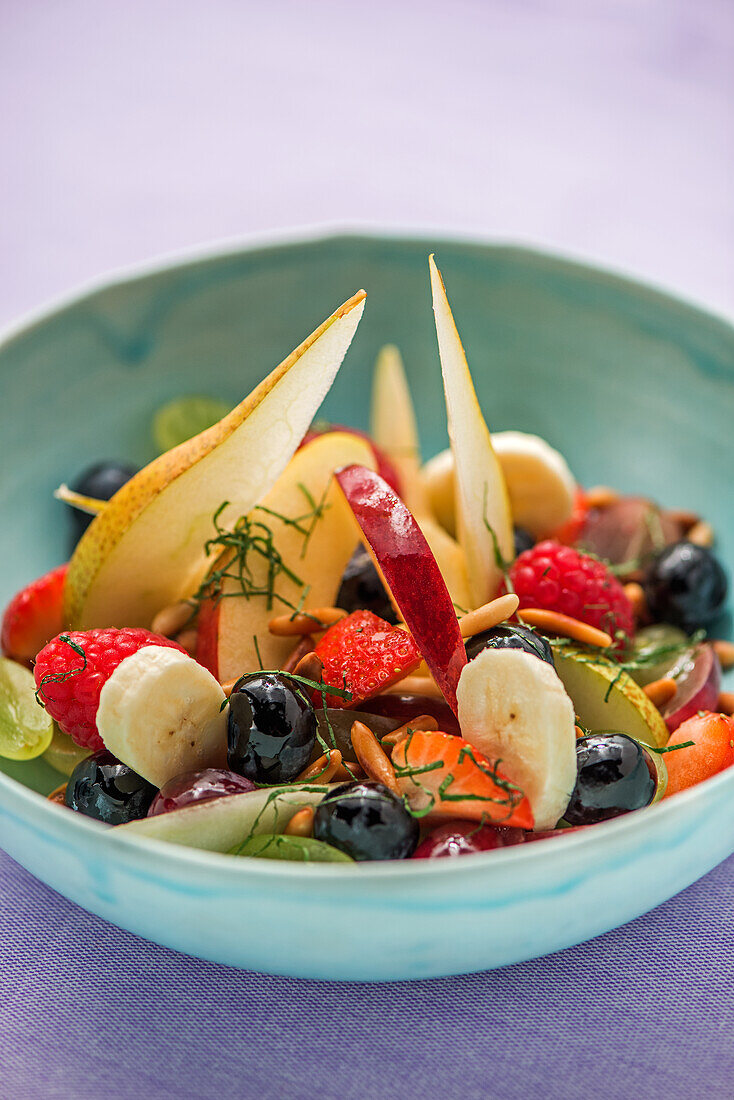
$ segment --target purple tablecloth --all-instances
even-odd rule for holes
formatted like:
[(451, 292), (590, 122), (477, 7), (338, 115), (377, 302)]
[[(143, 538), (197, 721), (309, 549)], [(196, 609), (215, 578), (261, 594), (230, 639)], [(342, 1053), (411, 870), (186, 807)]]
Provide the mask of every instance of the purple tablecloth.
[[(346, 3), (326, 0), (253, 4), (232, 0), (130, 0), (118, 3), (0, 0), (0, 323), (98, 274), (169, 250), (277, 227), (321, 223), (411, 227), (533, 241), (627, 269), (730, 313), (734, 304), (734, 126), (734, 8), (729, 0), (562, 0)], [(734, 859), (650, 915), (586, 945), (543, 960), (473, 977), (371, 987), (273, 979), (204, 964), (142, 942), (74, 908), (0, 854), (0, 1097), (17, 1100), (245, 1096), (540, 1098), (725, 1097), (734, 1081)]]
[(491, 973), (413, 983), (350, 985), (275, 978), (202, 963), (144, 942), (77, 909), (0, 855), (0, 1095), (3, 1099), (86, 1100), (149, 1098), (258, 1097), (263, 1100), (322, 1096), (323, 1100), (448, 1097), (470, 1100), (562, 1100), (730, 1097), (734, 1076), (732, 944), (734, 940), (733, 859), (673, 900), (627, 926), (567, 952)]

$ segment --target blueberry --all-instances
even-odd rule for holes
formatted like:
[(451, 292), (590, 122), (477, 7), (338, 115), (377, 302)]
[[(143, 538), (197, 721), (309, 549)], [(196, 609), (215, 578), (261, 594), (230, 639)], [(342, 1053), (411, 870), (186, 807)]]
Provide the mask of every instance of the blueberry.
[[(114, 461), (105, 461), (93, 465), (80, 474), (69, 487), (75, 492), (99, 500), (108, 500), (138, 471), (136, 466)], [(92, 516), (70, 505), (73, 545), (77, 542), (92, 520)]]
[(419, 823), (406, 809), (402, 799), (381, 784), (372, 782), (342, 784), (326, 795), (316, 809), (313, 829), (315, 838), (330, 844), (358, 861), (367, 861), (401, 859), (410, 857), (416, 849), (419, 838)]
[(649, 805), (654, 798), (657, 782), (655, 766), (640, 744), (623, 733), (599, 733), (578, 739), (576, 743), (577, 767), (577, 781), (564, 817), (570, 825), (584, 825), (593, 824)]
[(102, 749), (80, 762), (71, 774), (67, 785), (65, 799), (66, 805), (72, 809), (110, 825), (117, 825), (146, 816), (149, 808), (157, 793), (156, 788), (106, 750)]
[(344, 571), (336, 599), (336, 606), (344, 609), (350, 613), (357, 610), (368, 610), (392, 624), (396, 624), (399, 620), (394, 608), (370, 555), (361, 543), (354, 552)]
[(644, 583), (648, 608), (653, 619), (680, 627), (688, 633), (707, 626), (722, 610), (727, 594), (727, 580), (723, 568), (710, 549), (682, 540), (666, 548), (657, 556), (649, 568)]
[(534, 537), (525, 529), (520, 527), (514, 527), (514, 551), (516, 557), (525, 551), (530, 549), (535, 545), (536, 541)]
[(554, 660), (551, 647), (547, 639), (529, 628), (519, 624), (502, 624), (476, 635), (467, 641), (466, 646), (467, 657), (470, 661), (486, 648), (506, 648), (523, 650), (545, 661), (554, 666)]
[(231, 770), (256, 782), (268, 784), (286, 783), (294, 780), (309, 762), (316, 738), (317, 722), (315, 711), (300, 685), (285, 674), (256, 673), (241, 677), (234, 686), (229, 702), (228, 729), (228, 765)]

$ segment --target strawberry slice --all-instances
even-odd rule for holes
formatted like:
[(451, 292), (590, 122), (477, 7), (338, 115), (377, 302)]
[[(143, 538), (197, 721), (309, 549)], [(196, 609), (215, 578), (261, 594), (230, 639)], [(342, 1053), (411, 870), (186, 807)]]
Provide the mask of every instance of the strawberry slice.
[(63, 564), (34, 581), (15, 595), (4, 612), (0, 634), (0, 644), (4, 655), (20, 662), (30, 662), (44, 646), (63, 629), (63, 591), (68, 565)]
[(410, 634), (393, 626), (370, 611), (362, 610), (352, 613), (338, 622), (327, 631), (316, 646), (315, 652), (323, 664), (323, 682), (333, 687), (351, 692), (351, 698), (326, 695), (327, 705), (333, 707), (354, 707), (406, 676), (417, 667), (421, 660), (421, 654)]
[(497, 768), (492, 762), (464, 739), (439, 731), (413, 731), (395, 746), (391, 757), (401, 789), (412, 810), (434, 818), (460, 818), (528, 829), (533, 827), (533, 815), (527, 798)]

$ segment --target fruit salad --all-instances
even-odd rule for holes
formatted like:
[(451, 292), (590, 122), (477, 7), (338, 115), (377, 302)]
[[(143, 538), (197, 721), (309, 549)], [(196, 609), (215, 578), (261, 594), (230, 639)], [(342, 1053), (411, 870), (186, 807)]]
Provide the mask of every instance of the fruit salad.
[(246, 858), (343, 863), (461, 857), (585, 830), (674, 796), (734, 765), (734, 693), (722, 689), (722, 669), (734, 665), (734, 644), (716, 636), (728, 589), (709, 522), (694, 513), (605, 487), (583, 488), (561, 453), (538, 435), (488, 430), (440, 273), (431, 256), (430, 279), (451, 447), (423, 463), (416, 414), (398, 348), (383, 347), (374, 371), (371, 433), (314, 419), (356, 332), (365, 302), (364, 291), (349, 299), (234, 409), (209, 396), (178, 398), (155, 414), (152, 433), (160, 455), (140, 470), (126, 461), (97, 463), (56, 490), (71, 519), (71, 558), (15, 595), (3, 612), (0, 669), (0, 755), (21, 762), (42, 756), (58, 774), (52, 813), (77, 812), (119, 832)]

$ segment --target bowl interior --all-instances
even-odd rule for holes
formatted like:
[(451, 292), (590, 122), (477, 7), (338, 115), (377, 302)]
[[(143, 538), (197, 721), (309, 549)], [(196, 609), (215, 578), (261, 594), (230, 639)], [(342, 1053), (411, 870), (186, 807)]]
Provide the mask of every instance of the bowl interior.
[[(163, 402), (182, 393), (203, 392), (236, 402), (342, 301), (362, 286), (369, 296), (363, 321), (322, 413), (326, 418), (367, 428), (372, 367), (379, 346), (390, 341), (401, 347), (413, 391), (426, 458), (447, 444), (445, 414), (429, 291), (427, 255), (436, 250), (488, 423), (492, 429), (518, 428), (541, 434), (564, 453), (582, 484), (605, 483), (703, 513), (716, 527), (718, 551), (731, 573), (734, 565), (734, 512), (730, 507), (730, 472), (734, 458), (734, 330), (722, 321), (640, 285), (585, 267), (528, 250), (446, 242), (343, 236), (226, 254), (169, 267), (103, 288), (35, 321), (0, 347), (0, 424), (6, 457), (0, 487), (0, 603), (30, 579), (67, 557), (66, 509), (52, 498), (53, 489), (95, 460), (120, 457), (143, 463), (152, 457), (151, 414)], [(0, 761), (1, 770), (45, 794), (59, 783), (59, 774), (40, 761), (31, 765)], [(730, 631), (730, 620), (716, 632), (723, 636)]]

